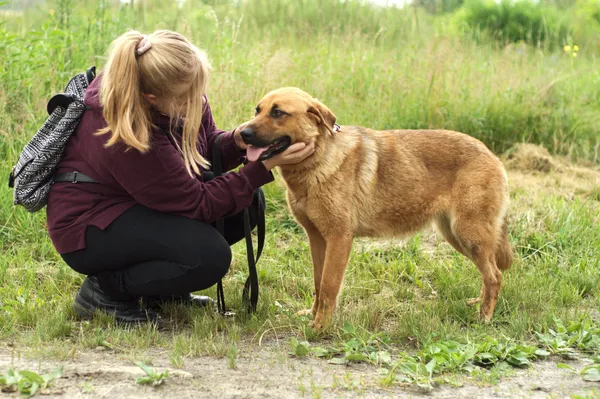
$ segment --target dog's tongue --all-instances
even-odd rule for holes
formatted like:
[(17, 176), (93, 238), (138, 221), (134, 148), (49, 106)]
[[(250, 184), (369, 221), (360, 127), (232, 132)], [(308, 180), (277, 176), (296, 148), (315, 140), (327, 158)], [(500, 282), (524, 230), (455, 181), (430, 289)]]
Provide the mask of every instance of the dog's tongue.
[(258, 160), (262, 153), (268, 149), (268, 147), (258, 147), (250, 145), (248, 145), (246, 153), (248, 161), (254, 162)]

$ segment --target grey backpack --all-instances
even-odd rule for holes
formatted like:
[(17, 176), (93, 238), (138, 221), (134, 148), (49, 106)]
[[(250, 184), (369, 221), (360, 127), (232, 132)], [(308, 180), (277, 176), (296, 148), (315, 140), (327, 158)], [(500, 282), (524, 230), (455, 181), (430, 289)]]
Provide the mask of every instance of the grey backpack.
[(84, 73), (76, 74), (67, 84), (64, 92), (53, 96), (48, 103), (47, 110), (49, 117), (27, 145), (23, 149), (16, 164), (12, 169), (9, 178), (9, 187), (14, 188), (14, 204), (22, 206), (30, 212), (35, 212), (43, 208), (47, 203), (48, 194), (52, 185), (55, 181), (94, 182), (93, 179), (76, 172), (55, 176), (55, 169), (60, 161), (68, 140), (74, 132), (86, 108), (83, 101), (87, 87), (95, 77), (95, 67), (91, 67)]

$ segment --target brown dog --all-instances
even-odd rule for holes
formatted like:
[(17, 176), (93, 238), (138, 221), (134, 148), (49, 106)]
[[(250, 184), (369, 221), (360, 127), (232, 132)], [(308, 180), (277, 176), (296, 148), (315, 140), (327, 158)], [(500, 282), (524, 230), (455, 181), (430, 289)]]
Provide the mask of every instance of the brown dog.
[(507, 232), (506, 212), (508, 203), (507, 177), (501, 162), (483, 143), (465, 134), (441, 130), (400, 130), (378, 131), (356, 126), (337, 126), (335, 115), (323, 104), (298, 88), (282, 88), (268, 93), (258, 104), (255, 117), (241, 133), (248, 146), (249, 160), (263, 159), (283, 150), (292, 143), (315, 141), (315, 153), (300, 164), (281, 166), (280, 171), (286, 185), (288, 205), (308, 236), (314, 269), (315, 300), (311, 311), (316, 329), (328, 324), (336, 303), (351, 250), (353, 238), (357, 236), (377, 237), (404, 236), (418, 231), (431, 221), (454, 248), (472, 261), (481, 273), (483, 283), (480, 297), (468, 300), (469, 305), (481, 302), (480, 315), (487, 323), (492, 317), (502, 283), (502, 270), (509, 269), (513, 259)]

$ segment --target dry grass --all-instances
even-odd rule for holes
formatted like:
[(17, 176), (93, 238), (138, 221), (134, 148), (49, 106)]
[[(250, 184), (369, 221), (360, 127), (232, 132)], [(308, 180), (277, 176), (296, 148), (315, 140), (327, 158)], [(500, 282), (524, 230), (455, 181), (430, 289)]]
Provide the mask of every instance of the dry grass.
[(505, 164), (508, 169), (513, 169), (525, 171), (537, 171), (547, 173), (551, 171), (561, 171), (561, 166), (550, 154), (544, 147), (532, 144), (516, 144), (513, 148), (509, 149), (505, 155), (506, 160)]

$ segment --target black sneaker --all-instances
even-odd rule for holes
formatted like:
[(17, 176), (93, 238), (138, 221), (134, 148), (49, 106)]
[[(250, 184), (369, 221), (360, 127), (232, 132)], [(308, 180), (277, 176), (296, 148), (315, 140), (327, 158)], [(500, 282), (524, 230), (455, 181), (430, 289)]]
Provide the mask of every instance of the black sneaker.
[(160, 317), (155, 311), (142, 309), (139, 303), (136, 299), (119, 299), (103, 290), (95, 276), (88, 276), (85, 280), (76, 296), (74, 304), (74, 311), (83, 319), (91, 319), (94, 314), (98, 309), (114, 316), (117, 323), (120, 324), (159, 323)]
[(202, 296), (190, 294), (185, 295), (177, 296), (159, 296), (143, 297), (142, 300), (147, 309), (155, 310), (159, 310), (163, 305), (169, 302), (180, 304), (202, 307), (212, 308), (216, 308), (217, 305), (215, 300), (207, 296)]

